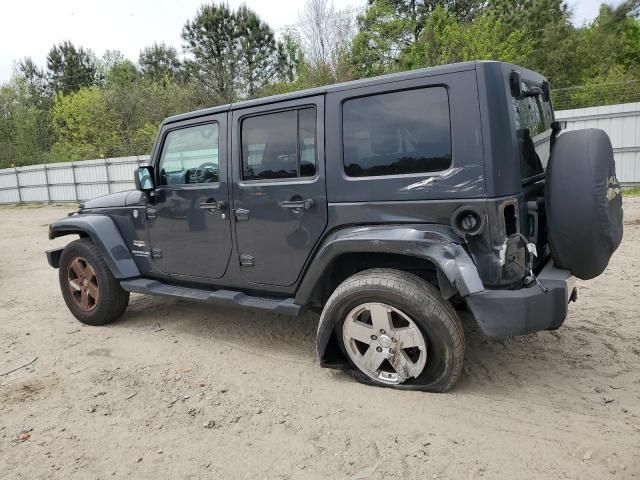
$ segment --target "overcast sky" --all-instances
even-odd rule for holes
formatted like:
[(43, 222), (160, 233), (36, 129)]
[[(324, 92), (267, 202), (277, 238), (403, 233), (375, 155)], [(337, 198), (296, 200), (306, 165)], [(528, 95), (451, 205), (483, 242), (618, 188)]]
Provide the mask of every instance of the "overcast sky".
[[(180, 33), (185, 22), (193, 17), (204, 0), (3, 0), (0, 21), (0, 82), (8, 81), (13, 71), (16, 60), (29, 55), (40, 65), (44, 65), (47, 53), (53, 44), (66, 40), (91, 49), (100, 57), (107, 49), (119, 50), (132, 60), (136, 60), (141, 49), (155, 42), (164, 42), (181, 49)], [(275, 29), (297, 23), (304, 0), (228, 0), (232, 7), (245, 3), (254, 10)], [(574, 11), (574, 24), (580, 24), (592, 20), (597, 14), (600, 0), (568, 0)], [(358, 8), (366, 4), (366, 0), (333, 0), (337, 8)]]

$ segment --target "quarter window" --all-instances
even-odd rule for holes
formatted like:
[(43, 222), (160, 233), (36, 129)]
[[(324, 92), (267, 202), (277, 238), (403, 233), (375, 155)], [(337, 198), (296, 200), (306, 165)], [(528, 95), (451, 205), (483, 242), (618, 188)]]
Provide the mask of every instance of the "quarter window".
[(170, 131), (166, 136), (159, 164), (160, 178), (160, 185), (173, 185), (207, 183), (219, 183), (219, 127), (217, 123), (211, 123)]
[(244, 180), (261, 180), (306, 177), (315, 176), (316, 172), (317, 155), (316, 138), (316, 108), (306, 108), (266, 114), (247, 118), (242, 121), (242, 176)]
[[(542, 100), (541, 95), (534, 95), (512, 100), (520, 153), (521, 178), (525, 180), (545, 172), (550, 154), (550, 144), (551, 124), (553, 116), (550, 103)], [(523, 81), (522, 86), (524, 92), (535, 86)]]
[(347, 176), (356, 177), (424, 173), (446, 170), (452, 162), (449, 107), (447, 90), (443, 87), (430, 87), (421, 89), (389, 93), (348, 100), (343, 105), (343, 130), (344, 168)]

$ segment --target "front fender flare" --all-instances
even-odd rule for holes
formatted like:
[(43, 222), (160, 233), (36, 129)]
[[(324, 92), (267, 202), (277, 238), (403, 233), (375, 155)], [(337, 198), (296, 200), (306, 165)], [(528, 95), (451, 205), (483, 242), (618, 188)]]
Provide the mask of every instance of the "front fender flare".
[[(454, 290), (464, 297), (485, 290), (474, 262), (461, 244), (462, 240), (449, 228), (441, 225), (394, 225), (392, 226), (358, 226), (344, 228), (330, 234), (322, 244), (314, 258), (296, 294), (295, 303), (303, 305), (309, 301), (313, 291), (320, 283), (324, 274), (336, 258), (347, 253), (384, 253), (397, 254), (429, 260), (438, 268), (439, 276), (443, 275)], [(319, 358), (323, 362), (324, 353), (331, 336), (336, 320), (326, 320), (319, 325), (316, 345)]]
[(50, 239), (72, 234), (78, 234), (89, 237), (99, 249), (114, 277), (122, 279), (140, 276), (140, 272), (132, 257), (116, 224), (109, 216), (93, 214), (79, 214), (52, 223), (49, 227), (49, 235)]

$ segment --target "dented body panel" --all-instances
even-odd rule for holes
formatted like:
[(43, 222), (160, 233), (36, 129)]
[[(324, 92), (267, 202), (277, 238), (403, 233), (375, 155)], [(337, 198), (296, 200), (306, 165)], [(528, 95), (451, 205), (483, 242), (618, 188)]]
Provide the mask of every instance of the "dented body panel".
[(439, 225), (398, 225), (349, 227), (338, 230), (327, 236), (305, 275), (296, 295), (296, 303), (305, 304), (311, 297), (325, 273), (333, 262), (339, 261), (340, 256), (349, 253), (370, 253), (397, 254), (429, 260), (438, 268), (461, 295), (482, 291), (484, 288), (473, 261), (462, 246), (461, 241), (450, 228)]

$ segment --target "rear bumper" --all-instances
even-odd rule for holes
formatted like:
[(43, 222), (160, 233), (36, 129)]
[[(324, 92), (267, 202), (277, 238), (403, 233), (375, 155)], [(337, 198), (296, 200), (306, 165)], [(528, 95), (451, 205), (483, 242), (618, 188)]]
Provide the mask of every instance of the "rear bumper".
[(511, 336), (527, 334), (542, 330), (555, 330), (562, 325), (567, 315), (568, 303), (576, 298), (575, 285), (575, 280), (568, 271), (556, 268), (550, 260), (538, 276), (538, 280), (547, 290), (546, 292), (534, 282), (527, 287), (517, 290), (487, 290), (469, 295), (466, 299), (470, 309), (484, 334), (490, 336)]

